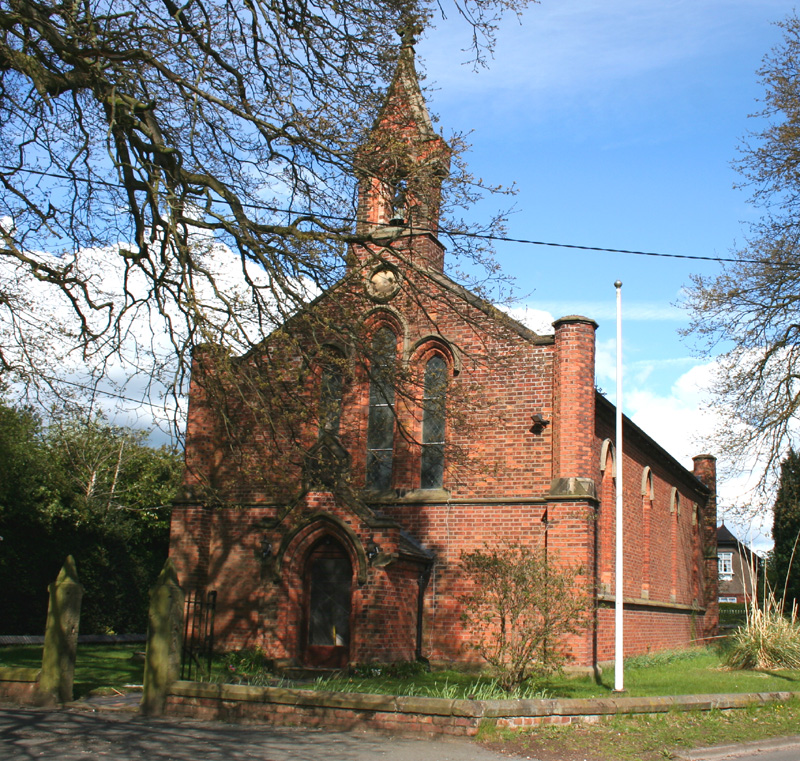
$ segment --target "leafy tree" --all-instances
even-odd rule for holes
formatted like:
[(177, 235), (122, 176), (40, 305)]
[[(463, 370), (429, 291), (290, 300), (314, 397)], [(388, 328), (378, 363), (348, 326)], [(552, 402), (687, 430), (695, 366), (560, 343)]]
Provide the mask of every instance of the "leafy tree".
[[(354, 234), (356, 177), (369, 177), (373, 168), (359, 149), (375, 118), (400, 48), (395, 32), (427, 22), (441, 6), (431, 0), (287, 0), (195, 0), (181, 4), (168, 0), (90, 0), (76, 4), (39, 0), (0, 0), (0, 234), (3, 265), (0, 304), (5, 333), (0, 363), (30, 381), (52, 379), (52, 337), (78, 348), (100, 373), (121, 353), (132, 366), (173, 386), (182, 384), (193, 347), (210, 341), (242, 353), (338, 279), (345, 271), (347, 245), (371, 238)], [(478, 60), (493, 42), (496, 23), (503, 11), (520, 9), (528, 0), (455, 0), (456, 13), (467, 21)], [(43, 326), (27, 286), (30, 281), (47, 290), (43, 302), (59, 303), (70, 316)], [(461, 170), (447, 182), (450, 208), (470, 200), (477, 185)], [(453, 245), (480, 259), (484, 251), (476, 238), (458, 238)], [(96, 258), (108, 260), (113, 279), (96, 276)], [(242, 287), (230, 291), (232, 269)], [(132, 328), (140, 317), (149, 328)], [(159, 364), (166, 355), (178, 363)]]
[(561, 667), (568, 659), (563, 640), (565, 635), (576, 632), (587, 625), (591, 601), (588, 584), (582, 582), (581, 568), (560, 566), (555, 558), (546, 556), (543, 551), (509, 543), (503, 544), (461, 554), (462, 568), (471, 585), (471, 591), (462, 597), (463, 619), (473, 634), (473, 647), (491, 666), (501, 687), (509, 692), (529, 679), (546, 677)]
[(786, 612), (790, 611), (795, 603), (800, 605), (800, 455), (791, 450), (781, 464), (780, 482), (776, 499), (773, 508), (773, 526), (772, 533), (774, 544), (771, 560), (774, 593), (783, 601), (783, 607)]
[(102, 418), (57, 420), (45, 430), (30, 412), (0, 404), (0, 457), (0, 482), (0, 536), (0, 599), (4, 633), (28, 633), (41, 631), (45, 618), (47, 601), (46, 589), (68, 554), (75, 556), (80, 579), (86, 590), (82, 610), (81, 631), (87, 633), (145, 630), (149, 589), (162, 566), (168, 550), (170, 505), (181, 474), (182, 459), (174, 449), (147, 447), (143, 433), (108, 425)]
[(3, 633), (30, 633), (28, 628), (29, 613), (35, 609), (38, 615), (37, 631), (43, 627), (47, 601), (46, 587), (55, 577), (67, 553), (59, 557), (53, 542), (45, 510), (58, 499), (53, 487), (53, 471), (46, 447), (42, 440), (41, 421), (30, 411), (0, 404), (0, 537), (0, 605)]
[(760, 458), (762, 486), (768, 484), (786, 450), (797, 443), (797, 418), (800, 407), (800, 313), (800, 182), (797, 171), (800, 152), (800, 20), (794, 13), (778, 24), (784, 32), (783, 41), (766, 56), (758, 73), (765, 92), (758, 118), (763, 126), (750, 133), (742, 144), (736, 167), (744, 179), (742, 184), (752, 188), (751, 202), (763, 211), (762, 219), (753, 225), (746, 245), (731, 254), (736, 261), (724, 264), (718, 276), (695, 277), (688, 293), (688, 305), (694, 316), (688, 332), (697, 335), (709, 357), (722, 348), (716, 380), (714, 409), (722, 418), (718, 434), (718, 446), (738, 460), (737, 465), (755, 455)]
[(149, 591), (168, 553), (170, 508), (182, 472), (182, 458), (174, 449), (166, 447), (155, 449), (145, 445), (146, 433), (109, 425), (100, 416), (84, 420), (70, 417), (52, 422), (47, 432), (46, 443), (58, 477), (59, 503), (50, 510), (53, 529), (76, 559), (81, 580), (86, 590), (82, 613), (82, 630), (87, 631), (145, 631)]
[(121, 511), (130, 513), (137, 522), (166, 529), (169, 525), (169, 508), (181, 470), (181, 460), (175, 449), (168, 447), (152, 448), (146, 444), (147, 432), (109, 425), (101, 415), (86, 420), (73, 417), (59, 418), (50, 423), (46, 437), (46, 446), (61, 477), (60, 489), (62, 506), (77, 524), (84, 520), (109, 519)]

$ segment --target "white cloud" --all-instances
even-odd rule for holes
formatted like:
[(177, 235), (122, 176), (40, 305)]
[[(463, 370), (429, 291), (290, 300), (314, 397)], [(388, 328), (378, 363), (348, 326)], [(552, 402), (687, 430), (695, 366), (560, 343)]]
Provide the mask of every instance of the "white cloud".
[(755, 494), (757, 464), (755, 459), (735, 477), (721, 478), (726, 453), (714, 450), (713, 435), (721, 421), (708, 407), (716, 365), (713, 361), (696, 364), (678, 377), (667, 394), (658, 394), (646, 385), (625, 385), (624, 408), (630, 418), (688, 469), (692, 470), (692, 456), (707, 452), (718, 457), (718, 521), (725, 520), (729, 528), (742, 540), (763, 553), (772, 547), (770, 508)]
[[(85, 249), (62, 259), (46, 253), (31, 254), (50, 267), (70, 266), (85, 282), (94, 304), (113, 304), (112, 318), (127, 310), (120, 324), (120, 337), (102, 333), (110, 316), (108, 309), (92, 310), (78, 290), (80, 307), (90, 329), (102, 337), (85, 350), (78, 333), (79, 323), (64, 292), (34, 277), (27, 266), (9, 257), (0, 260), (0, 289), (8, 301), (0, 304), (0, 341), (5, 360), (17, 369), (15, 391), (42, 394), (52, 403), (48, 382), (59, 391), (54, 403), (70, 396), (103, 410), (113, 423), (149, 429), (155, 424), (168, 431), (185, 413), (184, 388), (177, 388), (177, 398), (170, 392), (178, 371), (178, 350), (188, 341), (187, 315), (167, 299), (160, 314), (153, 299), (147, 296), (152, 282), (135, 266), (125, 275), (120, 253), (124, 245), (107, 248)], [(183, 299), (182, 309), (189, 313), (189, 305), (195, 303), (208, 322), (206, 338), (243, 352), (270, 330), (270, 323), (257, 322), (251, 291), (245, 280), (241, 259), (225, 246), (198, 237), (194, 255), (199, 268), (190, 284), (184, 281), (178, 291), (179, 273), (163, 273), (171, 282), (174, 296)], [(269, 286), (264, 272), (251, 264), (246, 275), (258, 286)], [(307, 299), (315, 294), (306, 288)], [(305, 290), (300, 282), (297, 291)]]
[(540, 335), (547, 335), (555, 333), (552, 324), (554, 320), (551, 312), (541, 309), (534, 308), (527, 305), (509, 308), (505, 309), (509, 315), (533, 331)]

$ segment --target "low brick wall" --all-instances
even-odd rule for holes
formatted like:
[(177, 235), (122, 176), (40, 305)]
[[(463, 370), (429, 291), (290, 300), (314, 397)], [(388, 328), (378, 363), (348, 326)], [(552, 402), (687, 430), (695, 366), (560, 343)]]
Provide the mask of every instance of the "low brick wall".
[(343, 729), (366, 728), (383, 731), (462, 736), (474, 736), (483, 722), (511, 728), (579, 722), (595, 722), (618, 714), (650, 714), (677, 711), (743, 708), (748, 705), (784, 701), (800, 696), (800, 693), (781, 692), (642, 698), (627, 697), (595, 699), (491, 700), (487, 701), (410, 697), (353, 693), (337, 693), (285, 688), (214, 684), (180, 681), (171, 687), (167, 700), (167, 713), (176, 716), (243, 722), (261, 722), (287, 726), (296, 725)]
[(4, 701), (19, 704), (32, 705), (38, 703), (38, 682), (42, 670), (33, 668), (18, 668), (0, 667), (0, 701)]
[(459, 700), (368, 694), (326, 692), (309, 690), (213, 684), (177, 681), (170, 690), (167, 699), (167, 715), (241, 722), (263, 722), (284, 726), (325, 727), (341, 729), (368, 728), (384, 731), (452, 735), (475, 735), (483, 716), (482, 701)]

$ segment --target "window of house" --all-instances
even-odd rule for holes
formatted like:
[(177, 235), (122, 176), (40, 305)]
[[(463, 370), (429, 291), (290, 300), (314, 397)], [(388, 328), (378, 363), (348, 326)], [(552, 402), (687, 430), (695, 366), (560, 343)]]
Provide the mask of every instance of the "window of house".
[(396, 345), (396, 336), (389, 328), (383, 327), (377, 331), (373, 339), (371, 348), (372, 358), (369, 397), (369, 412), (367, 436), (367, 453), (366, 486), (371, 489), (384, 490), (391, 488), (395, 417), (394, 412), (395, 395), (394, 380)]
[(733, 554), (732, 552), (718, 552), (718, 571), (720, 580), (731, 580), (733, 577), (733, 562), (732, 558)]
[(428, 361), (425, 369), (423, 399), (421, 470), (421, 489), (434, 489), (442, 487), (444, 467), (444, 453), (446, 418), (445, 414), (447, 375), (447, 365), (444, 359), (436, 355)]

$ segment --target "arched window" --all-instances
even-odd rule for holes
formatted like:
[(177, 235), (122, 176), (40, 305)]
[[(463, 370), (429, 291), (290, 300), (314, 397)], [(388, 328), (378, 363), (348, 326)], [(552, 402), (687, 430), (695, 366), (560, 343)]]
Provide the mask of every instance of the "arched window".
[(391, 488), (394, 439), (394, 410), (395, 396), (394, 379), (396, 347), (396, 336), (389, 328), (383, 327), (378, 330), (373, 339), (371, 349), (372, 359), (369, 398), (369, 412), (367, 436), (367, 452), (366, 485), (369, 489), (384, 490)]
[(330, 347), (325, 347), (325, 354), (320, 387), (319, 428), (320, 435), (326, 433), (338, 437), (342, 408), (342, 396), (344, 375), (342, 364), (344, 358), (340, 350)]
[(650, 467), (646, 466), (643, 471), (642, 480), (642, 526), (643, 530), (642, 543), (642, 581), (641, 586), (643, 598), (649, 598), (651, 577), (651, 533), (654, 492), (652, 472)]
[(391, 190), (390, 207), (390, 225), (402, 225), (406, 223), (408, 200), (408, 181), (404, 178), (396, 178), (392, 184)]
[(443, 483), (446, 416), (447, 365), (444, 359), (435, 355), (428, 362), (425, 369), (423, 403), (422, 440), (421, 473), (421, 488), (426, 489), (441, 488)]

